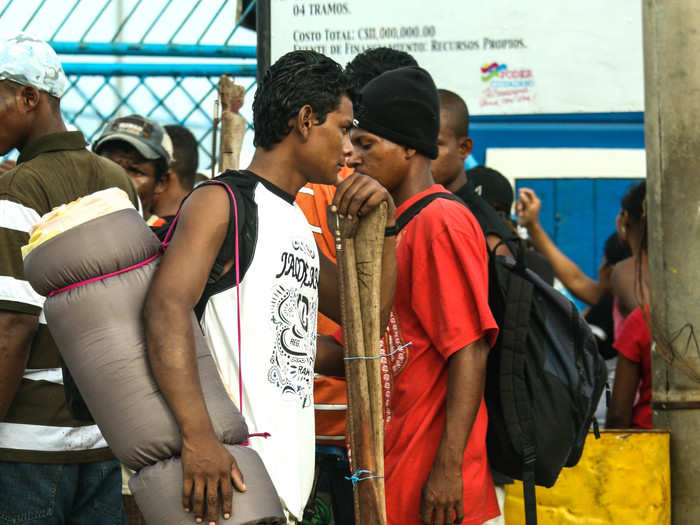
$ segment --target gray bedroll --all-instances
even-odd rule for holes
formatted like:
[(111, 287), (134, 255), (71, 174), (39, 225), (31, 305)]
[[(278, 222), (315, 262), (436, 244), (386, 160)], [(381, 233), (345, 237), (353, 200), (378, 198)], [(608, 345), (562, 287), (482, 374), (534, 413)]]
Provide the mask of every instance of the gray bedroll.
[[(129, 468), (138, 470), (180, 454), (182, 441), (178, 425), (151, 374), (146, 350), (142, 313), (144, 300), (158, 263), (157, 259), (141, 267), (101, 280), (88, 283), (47, 298), (43, 307), (48, 327), (91, 413), (116, 457)], [(24, 260), (25, 276), (37, 293), (46, 296), (52, 291), (136, 265), (158, 253), (161, 244), (135, 210), (121, 210), (81, 224), (46, 241), (33, 250)], [(192, 315), (192, 331), (195, 341), (199, 375), (206, 404), (217, 438), (223, 443), (231, 445), (245, 441), (248, 436), (247, 424), (226, 391), (194, 315)], [(255, 470), (262, 491), (249, 490), (242, 496), (252, 507), (277, 495), (265, 468)], [(275, 523), (265, 514), (257, 514), (260, 521), (251, 523)], [(157, 496), (146, 486), (140, 490), (150, 498)], [(241, 468), (247, 481), (252, 476)], [(272, 517), (283, 516), (281, 508)], [(181, 485), (181, 473), (176, 477)]]
[[(172, 458), (143, 469), (129, 481), (129, 487), (148, 525), (193, 525), (194, 515), (184, 511), (182, 504), (182, 488), (181, 463), (179, 459)], [(247, 492), (241, 493), (234, 488), (233, 493), (232, 517), (228, 520), (220, 520), (219, 523), (225, 525), (254, 525), (263, 524), (282, 525), (286, 524), (278, 496), (267, 484), (260, 482), (268, 477), (260, 457), (252, 450), (243, 446), (225, 445), (226, 449), (232, 454), (244, 476)], [(258, 494), (255, 499), (246, 496), (250, 493)]]

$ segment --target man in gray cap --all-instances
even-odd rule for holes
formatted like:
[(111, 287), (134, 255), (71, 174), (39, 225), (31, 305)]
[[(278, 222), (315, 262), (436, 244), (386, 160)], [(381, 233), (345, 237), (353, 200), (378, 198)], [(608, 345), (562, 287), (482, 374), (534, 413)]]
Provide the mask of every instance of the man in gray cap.
[(151, 226), (157, 225), (158, 217), (153, 216), (153, 198), (166, 188), (163, 180), (172, 157), (172, 141), (162, 126), (153, 120), (137, 115), (131, 115), (126, 117), (115, 118), (107, 122), (100, 135), (93, 145), (93, 151), (102, 156), (106, 157), (120, 165), (130, 177), (141, 201), (143, 216)]
[(34, 291), (24, 277), (21, 248), (29, 240), (29, 231), (41, 216), (55, 207), (96, 191), (112, 187), (122, 188), (136, 204), (137, 196), (129, 179), (120, 167), (88, 151), (82, 132), (67, 132), (60, 111), (60, 98), (68, 85), (58, 57), (46, 43), (24, 34), (0, 41), (0, 157), (16, 148), (20, 153), (15, 168), (0, 175), (0, 520), (15, 523), (55, 524), (59, 523), (90, 524), (125, 523), (121, 499), (121, 472), (97, 426), (93, 423), (72, 384), (70, 377), (62, 368), (59, 354), (42, 314), (44, 298)]

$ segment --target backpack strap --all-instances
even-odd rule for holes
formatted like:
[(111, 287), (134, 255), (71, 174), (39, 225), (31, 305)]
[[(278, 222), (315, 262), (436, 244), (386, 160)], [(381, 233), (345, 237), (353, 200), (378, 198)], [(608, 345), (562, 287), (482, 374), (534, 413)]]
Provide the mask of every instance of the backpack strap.
[(214, 263), (201, 297), (194, 310), (197, 318), (201, 320), (208, 301), (212, 296), (237, 286), (233, 267), (223, 274), (226, 264), (234, 258), (236, 239), (239, 244), (239, 281), (242, 281), (252, 263), (256, 249), (257, 239), (257, 205), (254, 199), (255, 188), (258, 184), (258, 179), (244, 172), (236, 172), (230, 171), (198, 186), (223, 182), (230, 188), (237, 203), (238, 225), (234, 219), (233, 198), (229, 192), (230, 212), (229, 223), (226, 236)]
[[(237, 320), (237, 333), (239, 372), (239, 411), (243, 413), (243, 399), (242, 394), (243, 384), (241, 355), (242, 355), (241, 317), (240, 308), (240, 260), (239, 237), (236, 233), (234, 237), (234, 271), (236, 287)], [(231, 186), (222, 180), (212, 179), (204, 184), (211, 185), (216, 184), (224, 187), (230, 197), (231, 201), (234, 223), (234, 231), (238, 232), (239, 228), (239, 215), (238, 202)], [(161, 246), (162, 251), (166, 250), (180, 216), (183, 206), (181, 206), (171, 224)], [(216, 262), (215, 264), (214, 271), (216, 270)]]
[(535, 459), (533, 454), (533, 458), (531, 462), (525, 462), (523, 468), (523, 489), (524, 497), (525, 519), (526, 525), (537, 525), (537, 512), (536, 503), (535, 480)]
[(451, 193), (441, 192), (440, 192), (427, 195), (414, 203), (405, 211), (400, 215), (396, 222), (397, 231), (400, 232), (408, 223), (415, 216), (434, 200), (438, 198), (443, 198), (459, 202), (466, 206), (463, 200)]
[[(424, 208), (434, 200), (438, 198), (443, 198), (459, 202), (472, 212), (471, 205), (453, 193), (441, 192), (426, 195), (414, 203), (398, 217), (396, 224), (397, 232), (400, 232), (410, 221), (414, 217)], [(524, 247), (520, 239), (513, 236), (503, 237), (503, 233), (492, 229), (482, 230), (485, 238), (489, 234), (493, 234), (501, 237), (501, 241), (495, 246), (493, 250), (486, 245), (488, 253), (491, 257), (495, 255), (495, 250), (501, 245), (506, 245), (515, 256), (518, 264), (518, 268), (521, 272), (525, 269), (524, 256)]]
[(523, 460), (522, 475), (525, 507), (526, 525), (536, 525), (535, 470), (536, 458), (534, 413), (528, 401), (525, 365), (526, 361), (527, 337), (531, 314), (533, 291), (533, 284), (515, 273), (511, 273), (505, 287), (506, 291), (505, 310), (502, 324), (500, 328), (501, 336), (500, 352), (501, 366), (500, 394), (506, 427), (511, 441), (517, 448)]
[(493, 249), (487, 246), (490, 258), (493, 259), (496, 257), (496, 250), (503, 245), (509, 249), (513, 255), (516, 264), (514, 270), (522, 276), (527, 268), (525, 258), (527, 248), (525, 240), (515, 236), (508, 239), (503, 239), (496, 244)]

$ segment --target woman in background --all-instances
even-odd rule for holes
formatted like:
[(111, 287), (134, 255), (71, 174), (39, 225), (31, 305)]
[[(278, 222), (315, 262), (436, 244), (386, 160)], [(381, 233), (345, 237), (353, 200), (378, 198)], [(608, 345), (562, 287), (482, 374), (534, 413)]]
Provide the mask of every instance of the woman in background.
[(646, 319), (648, 315), (648, 299), (647, 278), (648, 274), (646, 220), (646, 183), (642, 181), (631, 188), (622, 201), (622, 207), (616, 221), (619, 237), (630, 245), (633, 255), (633, 279), (616, 280), (617, 267), (613, 275), (613, 284), (620, 308), (626, 307), (631, 312), (622, 323), (614, 345), (619, 354), (611, 403), (608, 409), (606, 428), (633, 428), (652, 429), (651, 391), (651, 339)]

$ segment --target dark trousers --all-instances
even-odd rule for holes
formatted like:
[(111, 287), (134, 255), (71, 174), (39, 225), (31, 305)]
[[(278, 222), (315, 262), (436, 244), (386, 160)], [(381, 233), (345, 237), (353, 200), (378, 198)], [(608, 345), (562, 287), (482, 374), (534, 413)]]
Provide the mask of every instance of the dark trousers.
[(348, 458), (344, 450), (338, 447), (327, 447), (317, 446), (316, 460), (319, 471), (318, 491), (330, 494), (333, 516), (335, 525), (354, 525), (353, 487), (351, 481), (345, 478), (350, 477)]
[(127, 525), (121, 497), (121, 470), (118, 460), (107, 461), (79, 464), (44, 464), (0, 462), (0, 525), (64, 525)]

